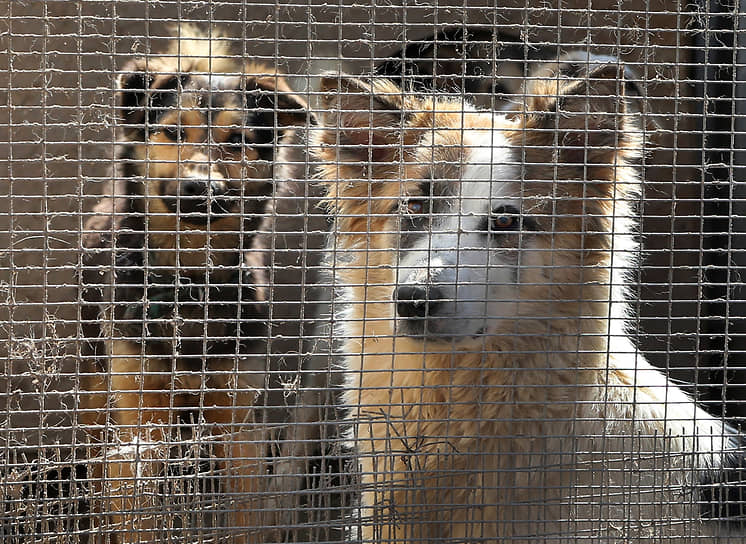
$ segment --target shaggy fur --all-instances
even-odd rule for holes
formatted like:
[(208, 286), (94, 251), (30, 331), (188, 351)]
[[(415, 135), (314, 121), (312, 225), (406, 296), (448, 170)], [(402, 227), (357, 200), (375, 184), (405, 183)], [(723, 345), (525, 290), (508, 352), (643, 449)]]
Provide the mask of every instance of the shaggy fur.
[[(107, 485), (103, 510), (112, 512), (109, 521), (123, 542), (152, 541), (163, 522), (153, 513), (158, 510), (136, 477), (157, 486), (157, 476), (169, 454), (168, 444), (183, 433), (182, 424), (200, 422), (200, 432), (213, 436), (214, 451), (226, 476), (223, 488), (236, 503), (229, 505), (232, 526), (245, 529), (277, 524), (278, 520), (260, 510), (274, 503), (252, 499), (267, 488), (264, 462), (272, 453), (272, 441), (281, 438), (270, 428), (288, 420), (279, 368), (268, 362), (269, 317), (269, 246), (260, 236), (273, 192), (273, 150), (296, 140), (294, 127), (306, 125), (307, 106), (272, 68), (239, 60), (226, 40), (209, 38), (194, 27), (184, 26), (163, 56), (135, 59), (123, 69), (117, 94), (122, 134), (118, 177), (110, 197), (102, 199), (85, 225), (82, 285), (84, 331), (90, 343), (84, 361), (81, 397), (82, 417), (98, 440), (107, 444), (98, 475)], [(278, 539), (276, 532), (252, 529), (250, 539)]]
[(636, 168), (642, 149), (639, 126), (625, 106), (623, 74), (617, 64), (598, 62), (582, 78), (556, 71), (552, 79), (532, 82), (522, 111), (501, 114), (479, 110), (464, 102), (410, 96), (390, 82), (329, 76), (322, 83), (324, 113), (314, 146), (329, 207), (336, 217), (331, 250), (339, 293), (336, 319), (348, 380), (345, 396), (362, 470), (363, 540), (388, 543), (461, 542), (561, 543), (582, 541), (624, 544), (648, 542), (716, 542), (714, 536), (728, 532), (699, 501), (713, 498), (712, 487), (737, 485), (738, 478), (721, 476), (742, 457), (728, 428), (705, 412), (638, 353), (626, 332), (625, 276), (638, 252), (630, 204), (641, 181)]

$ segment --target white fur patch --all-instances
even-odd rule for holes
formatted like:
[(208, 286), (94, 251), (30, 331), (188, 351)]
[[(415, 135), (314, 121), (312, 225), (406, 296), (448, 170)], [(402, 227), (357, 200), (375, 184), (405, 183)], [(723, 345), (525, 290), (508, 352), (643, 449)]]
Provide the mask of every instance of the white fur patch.
[(423, 232), (406, 250), (400, 259), (397, 275), (399, 285), (428, 285), (428, 292), (440, 300), (436, 310), (434, 305), (428, 318), (428, 328), (433, 333), (465, 339), (495, 329), (495, 322), (514, 314), (516, 258), (508, 258), (502, 253), (503, 249), (491, 242), (484, 227), (493, 210), (501, 205), (510, 204), (520, 210), (520, 203), (510, 195), (520, 195), (518, 184), (520, 170), (515, 161), (514, 147), (499, 129), (488, 131), (472, 131), (464, 134), (465, 167), (455, 195), (448, 197), (453, 201), (445, 208), (454, 211), (434, 218), (429, 229)]
[(462, 212), (470, 212), (472, 203), (479, 203), (480, 198), (495, 199), (509, 194), (516, 188), (504, 182), (515, 182), (520, 180), (520, 169), (516, 162), (513, 147), (500, 129), (475, 133), (467, 133), (464, 138), (464, 144), (468, 146), (467, 163), (462, 176)]

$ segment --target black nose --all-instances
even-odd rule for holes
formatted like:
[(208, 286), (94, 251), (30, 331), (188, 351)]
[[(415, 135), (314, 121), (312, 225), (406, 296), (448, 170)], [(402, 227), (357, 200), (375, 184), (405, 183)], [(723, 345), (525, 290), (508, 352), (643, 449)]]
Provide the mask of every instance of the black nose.
[(214, 197), (219, 197), (224, 195), (227, 190), (226, 184), (221, 181), (196, 178), (189, 178), (191, 179), (182, 180), (180, 184), (180, 196), (187, 197), (206, 197), (210, 195)]
[(186, 180), (182, 180), (180, 184), (180, 196), (189, 198), (207, 196), (208, 192), (208, 180), (198, 179), (188, 179)]
[(441, 298), (439, 290), (433, 287), (427, 288), (420, 285), (405, 285), (397, 288), (394, 294), (394, 298), (396, 303), (397, 313), (400, 317), (411, 318), (423, 318), (431, 314), (435, 311), (437, 304), (437, 299)]
[(184, 213), (206, 213), (208, 210), (208, 197), (211, 197), (214, 201), (226, 195), (227, 191), (227, 185), (221, 180), (212, 180), (197, 178), (189, 178), (181, 181), (179, 186), (180, 206), (180, 210)]

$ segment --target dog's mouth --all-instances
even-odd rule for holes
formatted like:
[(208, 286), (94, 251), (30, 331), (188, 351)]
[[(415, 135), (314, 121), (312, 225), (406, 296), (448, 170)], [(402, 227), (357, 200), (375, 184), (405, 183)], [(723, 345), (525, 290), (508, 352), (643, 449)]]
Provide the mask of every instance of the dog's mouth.
[(200, 201), (190, 210), (188, 209), (181, 213), (188, 219), (195, 218), (201, 220), (207, 220), (208, 217), (225, 215), (231, 213), (236, 206), (235, 205), (236, 201), (228, 197), (223, 197), (219, 198), (214, 198), (209, 201)]
[[(397, 335), (404, 336), (422, 341), (432, 342), (442, 344), (456, 345), (464, 343), (472, 343), (482, 341), (491, 334), (486, 327), (481, 327), (475, 331), (465, 331), (461, 333), (457, 332), (441, 330), (437, 325), (437, 318), (401, 318), (396, 319), (395, 330)], [(442, 319), (450, 319), (443, 317)]]
[(237, 212), (239, 200), (236, 196), (225, 195), (220, 197), (207, 199), (198, 197), (176, 197), (167, 199), (166, 203), (178, 216), (180, 220), (194, 224), (204, 225), (209, 221), (220, 220), (227, 216)]

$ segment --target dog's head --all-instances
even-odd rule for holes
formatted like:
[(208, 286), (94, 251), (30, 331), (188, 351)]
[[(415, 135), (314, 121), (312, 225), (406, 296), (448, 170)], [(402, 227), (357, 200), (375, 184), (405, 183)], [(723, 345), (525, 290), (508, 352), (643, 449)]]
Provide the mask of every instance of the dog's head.
[(517, 328), (521, 320), (537, 323), (546, 330), (547, 320), (603, 313), (603, 308), (588, 309), (588, 304), (604, 305), (588, 285), (609, 284), (613, 231), (625, 223), (628, 208), (624, 201), (628, 188), (638, 183), (632, 164), (641, 148), (635, 121), (627, 114), (623, 79), (616, 64), (601, 64), (584, 78), (558, 77), (532, 83), (525, 111), (507, 114), (481, 111), (460, 102), (423, 99), (405, 95), (393, 84), (379, 81), (367, 82), (345, 77), (327, 77), (323, 82), (326, 110), (315, 145), (331, 208), (336, 214), (338, 244), (366, 255), (365, 266), (393, 269), (390, 286), (366, 291), (393, 303), (398, 334), (464, 341)]
[[(180, 38), (173, 40), (170, 50), (164, 55), (136, 59), (125, 66), (119, 79), (118, 108), (124, 139), (123, 153), (125, 176), (134, 180), (135, 192), (148, 203), (144, 208), (158, 224), (154, 226), (165, 231), (191, 227), (203, 228), (208, 219), (215, 228), (221, 220), (235, 221), (240, 214), (249, 217), (263, 210), (263, 198), (271, 192), (274, 151), (292, 132), (292, 128), (305, 125), (307, 110), (305, 101), (291, 90), (286, 81), (274, 68), (241, 60), (232, 50), (226, 38), (211, 38), (190, 26), (180, 28)], [(179, 224), (171, 224), (177, 217)]]

